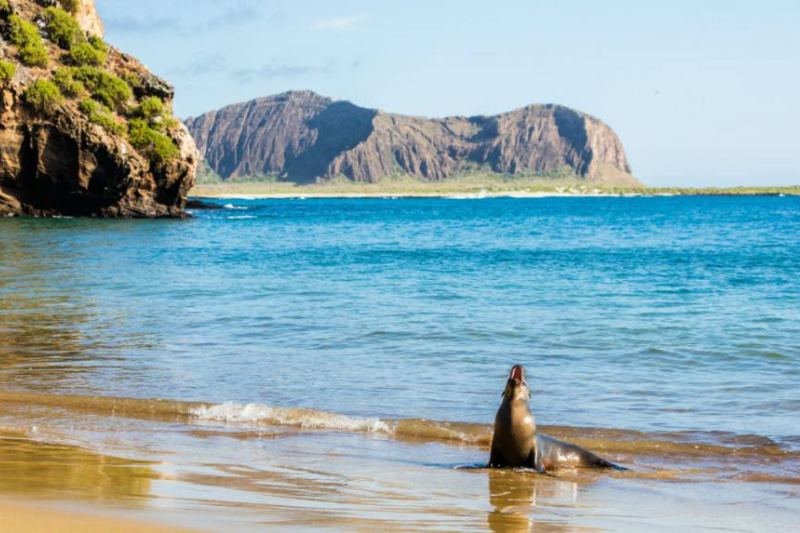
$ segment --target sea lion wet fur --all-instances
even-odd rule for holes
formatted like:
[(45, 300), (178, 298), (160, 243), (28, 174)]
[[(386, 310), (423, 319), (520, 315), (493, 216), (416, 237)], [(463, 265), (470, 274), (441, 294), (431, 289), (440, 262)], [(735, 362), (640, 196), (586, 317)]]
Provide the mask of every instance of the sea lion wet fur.
[(496, 468), (510, 468), (527, 467), (543, 473), (563, 468), (585, 467), (592, 468), (609, 468), (622, 471), (626, 469), (610, 462), (583, 448), (537, 432), (535, 420), (529, 406), (530, 390), (526, 381), (523, 366), (515, 365), (512, 369), (503, 393), (503, 399), (496, 415), (489, 466)]

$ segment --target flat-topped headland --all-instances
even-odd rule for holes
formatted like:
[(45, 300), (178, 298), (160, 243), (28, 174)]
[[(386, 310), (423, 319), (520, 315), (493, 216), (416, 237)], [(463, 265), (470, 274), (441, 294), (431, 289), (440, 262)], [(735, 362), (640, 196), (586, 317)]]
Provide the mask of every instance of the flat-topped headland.
[(440, 183), (468, 174), (483, 173), (540, 179), (567, 178), (586, 184), (614, 186), (641, 186), (633, 176), (621, 141), (611, 128), (597, 118), (561, 105), (532, 105), (493, 116), (430, 118), (394, 114), (324, 97), (310, 91), (293, 91), (229, 106), (185, 120), (207, 164), (206, 176), (224, 181), (254, 177), (300, 185), (340, 183), (371, 184), (401, 180), (427, 185)]

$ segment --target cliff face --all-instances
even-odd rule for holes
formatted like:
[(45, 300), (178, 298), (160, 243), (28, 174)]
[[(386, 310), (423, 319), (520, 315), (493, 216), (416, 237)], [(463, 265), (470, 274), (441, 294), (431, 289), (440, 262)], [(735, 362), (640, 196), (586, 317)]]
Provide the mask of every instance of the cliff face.
[[(0, 13), (0, 29), (5, 37), (0, 43), (0, 73), (6, 68), (12, 74), (0, 82), (0, 215), (139, 217), (182, 217), (188, 191), (193, 185), (199, 154), (185, 126), (171, 116), (172, 87), (151, 73), (135, 59), (105, 45), (98, 37), (103, 30), (91, 0), (77, 2), (69, 18), (62, 18), (66, 11), (45, 11), (44, 5), (57, 3), (12, 0), (8, 11)], [(74, 41), (58, 40), (53, 20), (57, 15), (67, 27), (73, 18), (82, 31), (69, 34)], [(29, 41), (38, 41), (46, 53), (34, 63), (24, 52), (32, 46)], [(28, 41), (20, 39), (20, 29), (26, 22), (40, 29), (40, 39), (29, 35)], [(93, 50), (103, 52), (86, 63), (77, 51)]]
[(431, 119), (390, 114), (328, 99), (307, 91), (282, 94), (226, 107), (185, 121), (210, 167), (224, 178), (257, 175), (274, 175), (293, 182), (306, 183), (342, 176), (361, 182), (375, 182), (386, 176), (409, 174), (425, 180), (441, 180), (460, 172), (481, 168), (504, 174), (548, 174), (567, 170), (591, 182), (620, 185), (635, 185), (622, 144), (610, 128), (593, 117), (557, 105), (534, 105), (492, 117), (455, 117)]
[(99, 17), (93, 0), (78, 0), (76, 12), (74, 14), (77, 21), (83, 30), (89, 34), (102, 38), (104, 34), (104, 27)]

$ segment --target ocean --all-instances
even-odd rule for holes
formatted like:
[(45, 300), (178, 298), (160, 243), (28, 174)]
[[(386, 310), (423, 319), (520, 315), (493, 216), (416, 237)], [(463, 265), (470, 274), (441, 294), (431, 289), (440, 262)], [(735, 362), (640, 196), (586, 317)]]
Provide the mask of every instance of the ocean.
[[(268, 525), (284, 529), (525, 530), (537, 524), (560, 530), (734, 527), (746, 530), (780, 529), (794, 522), (800, 509), (800, 197), (575, 197), (571, 198), (225, 199), (221, 209), (194, 211), (190, 220), (7, 219), (0, 221), (0, 436), (0, 466), (18, 465), (0, 488), (28, 487), (34, 493), (98, 494), (86, 481), (101, 463), (112, 483), (99, 497), (125, 509), (164, 515), (178, 525), (249, 530)], [(545, 480), (529, 472), (492, 472), (484, 469), (493, 418), (511, 365), (525, 364), (532, 393), (531, 407), (542, 430), (589, 447), (631, 468), (631, 474), (573, 473)], [(43, 488), (23, 466), (25, 457), (47, 458), (56, 470)]]

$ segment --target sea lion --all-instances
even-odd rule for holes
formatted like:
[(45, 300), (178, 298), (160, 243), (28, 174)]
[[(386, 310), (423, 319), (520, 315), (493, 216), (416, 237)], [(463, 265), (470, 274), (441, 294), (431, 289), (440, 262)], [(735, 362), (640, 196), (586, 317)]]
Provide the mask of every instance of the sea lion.
[(522, 366), (516, 364), (512, 369), (502, 396), (503, 400), (496, 416), (489, 466), (499, 468), (530, 467), (541, 473), (561, 468), (587, 467), (626, 470), (576, 445), (560, 441), (552, 437), (537, 433), (535, 420), (529, 408), (530, 392)]

